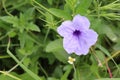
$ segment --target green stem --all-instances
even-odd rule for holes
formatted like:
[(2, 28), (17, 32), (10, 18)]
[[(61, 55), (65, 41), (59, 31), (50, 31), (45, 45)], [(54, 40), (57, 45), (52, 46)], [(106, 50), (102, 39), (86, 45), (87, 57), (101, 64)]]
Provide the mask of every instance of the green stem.
[(4, 34), (6, 35), (0, 37), (0, 41), (1, 40), (7, 37), (8, 34)]
[(3, 7), (5, 11), (9, 16), (14, 16), (8, 12), (5, 6), (5, 0), (2, 0)]
[(3, 55), (5, 56), (0, 56), (0, 59), (9, 58), (11, 57), (8, 55)]
[(39, 65), (41, 69), (47, 78), (48, 78), (48, 75), (39, 62)]
[[(120, 54), (120, 50), (114, 53), (113, 54), (111, 57), (113, 58)], [(105, 61), (101, 64), (104, 64), (110, 60), (112, 59), (109, 57), (105, 60), (107, 61)]]
[(102, 67), (103, 66), (101, 61), (96, 54), (95, 50), (91, 47), (90, 49), (93, 54), (95, 57), (95, 58), (98, 63), (98, 65)]
[[(0, 45), (0, 47), (6, 47), (7, 45), (8, 44), (4, 44)], [(11, 47), (18, 46), (20, 45), (18, 44), (12, 44)]]
[(38, 5), (45, 10), (53, 15), (55, 15), (45, 7), (36, 1), (35, 0), (31, 0)]
[(21, 80), (21, 79), (13, 75), (12, 75), (5, 71), (0, 71), (0, 73), (1, 73), (10, 77), (17, 80)]
[(114, 61), (113, 56), (111, 56), (109, 52), (103, 47), (101, 45), (97, 44), (96, 47), (98, 48), (106, 54), (113, 62), (116, 66), (119, 71), (120, 71), (120, 69), (116, 62)]
[(7, 53), (20, 65), (21, 68), (22, 66), (23, 70), (24, 70), (32, 77), (36, 80), (43, 80), (41, 78), (34, 73), (21, 63), (20, 62), (10, 51), (9, 49), (10, 45), (10, 39), (9, 39), (7, 47)]
[(72, 63), (75, 74), (75, 80), (77, 80), (77, 76), (76, 69), (74, 63), (73, 64)]
[[(15, 69), (15, 68), (19, 66), (19, 64), (17, 64), (7, 72), (9, 73)], [(20, 62), (21, 64), (23, 61), (27, 56), (26, 54)]]
[(47, 38), (50, 31), (50, 28), (48, 27), (44, 40), (44, 44), (45, 43)]

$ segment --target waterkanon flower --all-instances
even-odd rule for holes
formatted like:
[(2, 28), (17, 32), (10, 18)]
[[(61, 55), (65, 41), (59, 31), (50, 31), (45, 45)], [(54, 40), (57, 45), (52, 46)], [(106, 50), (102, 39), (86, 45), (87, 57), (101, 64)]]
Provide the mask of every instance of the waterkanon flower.
[(88, 19), (84, 16), (78, 15), (74, 16), (74, 17), (72, 21), (69, 20), (65, 21), (57, 28), (57, 32), (63, 37), (63, 46), (64, 48), (69, 54), (74, 53), (78, 55), (85, 55), (89, 52), (89, 48), (96, 43), (98, 35), (95, 31), (89, 28), (90, 27), (90, 23)]

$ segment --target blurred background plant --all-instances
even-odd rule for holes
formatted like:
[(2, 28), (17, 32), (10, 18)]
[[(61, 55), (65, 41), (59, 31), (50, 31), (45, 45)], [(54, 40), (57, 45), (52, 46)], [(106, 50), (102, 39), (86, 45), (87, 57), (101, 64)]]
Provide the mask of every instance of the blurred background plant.
[[(120, 0), (0, 0), (0, 65), (1, 63), (0, 70), (0, 79), (3, 80), (73, 80), (71, 79), (78, 80), (109, 80), (109, 78), (113, 78), (113, 80), (120, 80), (120, 21)], [(98, 41), (90, 50), (89, 54), (84, 56), (78, 56), (74, 54), (69, 55), (64, 51), (62, 43), (62, 39), (55, 30), (64, 20), (71, 20), (74, 15), (79, 14), (88, 17), (91, 23), (90, 28), (94, 29), (99, 35)], [(68, 63), (68, 57), (71, 56), (75, 58), (74, 66)]]

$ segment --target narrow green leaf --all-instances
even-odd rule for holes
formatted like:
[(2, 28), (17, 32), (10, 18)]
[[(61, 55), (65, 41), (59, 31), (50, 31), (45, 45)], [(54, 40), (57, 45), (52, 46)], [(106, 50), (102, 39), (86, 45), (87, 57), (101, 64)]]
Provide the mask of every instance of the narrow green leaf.
[(11, 25), (6, 24), (5, 21), (4, 21), (0, 19), (0, 28), (7, 30), (5, 31), (10, 31), (11, 27)]
[(62, 18), (66, 20), (70, 20), (71, 19), (71, 15), (63, 10), (58, 9), (54, 8), (51, 8), (49, 9), (51, 13), (60, 18)]

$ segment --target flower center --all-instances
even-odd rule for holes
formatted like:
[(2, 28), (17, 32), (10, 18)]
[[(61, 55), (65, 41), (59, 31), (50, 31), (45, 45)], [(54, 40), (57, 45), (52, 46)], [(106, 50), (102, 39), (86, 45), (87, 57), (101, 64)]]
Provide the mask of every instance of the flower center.
[(78, 36), (82, 33), (78, 30), (75, 30), (73, 33), (74, 36)]

